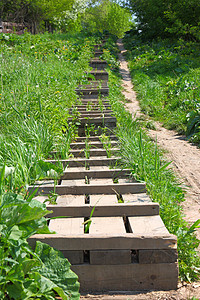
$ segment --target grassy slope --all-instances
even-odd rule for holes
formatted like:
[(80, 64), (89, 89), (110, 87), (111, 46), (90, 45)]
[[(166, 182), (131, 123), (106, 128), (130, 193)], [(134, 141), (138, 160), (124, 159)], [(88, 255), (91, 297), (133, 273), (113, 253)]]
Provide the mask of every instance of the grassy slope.
[(0, 89), (0, 128), (1, 132), (0, 137), (0, 167), (6, 162), (6, 165), (15, 169), (14, 176), (12, 183), (15, 187), (23, 186), (29, 184), (41, 174), (37, 162), (41, 159), (47, 158), (55, 142), (62, 144), (64, 137), (62, 131), (69, 128), (68, 120), (69, 114), (69, 109), (76, 99), (75, 89), (85, 78), (84, 72), (89, 69), (89, 61), (91, 54), (91, 46), (94, 40), (83, 35), (79, 34), (73, 36), (67, 35), (51, 34), (31, 35), (27, 33), (21, 36), (1, 34), (0, 55), (1, 72)]
[[(153, 118), (162, 122), (166, 128), (176, 130), (182, 134), (186, 134), (188, 120), (191, 112), (196, 112), (200, 113), (200, 83), (199, 79), (200, 75), (200, 62), (199, 58), (200, 44), (191, 42), (179, 41), (174, 42), (167, 40), (155, 42), (143, 43), (128, 34), (124, 40), (125, 45), (128, 50), (127, 55), (132, 78), (142, 110)], [(196, 142), (200, 142), (200, 134), (198, 134), (191, 139)]]

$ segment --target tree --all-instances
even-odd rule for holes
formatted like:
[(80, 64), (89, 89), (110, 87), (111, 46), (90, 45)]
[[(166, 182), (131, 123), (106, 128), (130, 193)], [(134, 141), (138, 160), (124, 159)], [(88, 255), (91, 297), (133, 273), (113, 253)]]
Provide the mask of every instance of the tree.
[(125, 32), (129, 30), (132, 23), (131, 18), (132, 20), (132, 17), (130, 13), (127, 9), (123, 8), (117, 3), (113, 1), (107, 0), (103, 0), (99, 1), (95, 1), (86, 11), (85, 17), (83, 22), (85, 27), (92, 31), (98, 31), (103, 32), (104, 30), (121, 38), (123, 37)]
[(133, 12), (137, 17), (138, 24), (138, 28), (142, 33), (143, 37), (151, 38), (162, 37), (167, 37), (171, 36), (187, 38), (198, 38), (198, 34), (200, 27), (200, 0), (134, 0), (130, 0), (130, 6)]

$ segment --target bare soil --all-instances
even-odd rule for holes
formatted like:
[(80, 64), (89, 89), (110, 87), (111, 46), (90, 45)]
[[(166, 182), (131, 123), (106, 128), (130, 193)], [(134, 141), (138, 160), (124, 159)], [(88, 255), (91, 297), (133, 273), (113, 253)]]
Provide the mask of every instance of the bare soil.
[[(155, 121), (155, 126), (156, 130), (149, 130), (149, 134), (152, 139), (157, 141), (158, 145), (165, 150), (166, 158), (172, 161), (172, 165), (186, 192), (185, 197), (185, 201), (182, 205), (186, 220), (191, 224), (200, 218), (200, 149), (193, 145), (187, 142), (186, 138), (177, 134), (176, 132), (163, 128), (161, 124)], [(159, 300), (172, 300), (200, 299), (200, 282), (196, 282), (191, 284), (179, 283), (178, 289), (175, 291), (150, 291), (142, 292), (136, 291), (133, 293), (127, 292), (119, 293), (121, 292), (93, 295), (89, 294), (80, 296), (82, 300), (91, 299), (98, 300), (96, 299), (111, 300), (133, 300), (137, 299), (142, 300), (152, 299)], [(132, 84), (130, 75), (127, 63), (123, 55), (126, 50), (125, 50), (121, 40), (118, 40), (118, 46), (120, 50), (119, 56), (120, 66), (120, 72), (123, 78), (124, 95), (127, 101), (126, 107), (134, 117), (139, 117), (142, 115), (136, 93)], [(200, 238), (200, 228), (197, 231), (197, 237)]]
[(175, 291), (176, 290), (166, 291), (150, 291), (142, 292), (136, 291), (133, 293), (127, 292), (126, 294), (124, 293), (114, 293), (110, 292), (109, 294), (100, 294), (96, 295), (92, 294), (82, 295), (81, 298), (83, 300), (136, 300), (179, 300), (200, 299), (200, 283), (195, 283), (188, 285), (187, 284), (181, 285), (180, 283), (180, 287)]

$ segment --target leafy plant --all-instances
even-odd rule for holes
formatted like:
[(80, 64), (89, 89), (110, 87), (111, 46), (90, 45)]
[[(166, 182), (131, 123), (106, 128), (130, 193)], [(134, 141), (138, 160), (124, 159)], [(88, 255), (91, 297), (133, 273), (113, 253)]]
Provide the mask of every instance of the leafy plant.
[(104, 149), (106, 150), (107, 156), (109, 159), (112, 155), (112, 146), (111, 142), (110, 137), (105, 134), (101, 134), (100, 138), (99, 138), (100, 140), (103, 144)]
[[(27, 241), (29, 237), (37, 233), (51, 233), (48, 228), (46, 219), (43, 217), (51, 212), (47, 210), (45, 205), (33, 199), (36, 191), (32, 195), (28, 195), (25, 200), (21, 195), (10, 192), (5, 192), (3, 186), (5, 171), (5, 166), (1, 169), (0, 178), (0, 264), (0, 295), (1, 299), (32, 299), (36, 297), (39, 299), (46, 299), (53, 300), (57, 294), (64, 299), (79, 299), (77, 277), (69, 268), (69, 262), (63, 258), (55, 260), (55, 256), (61, 257), (61, 254), (47, 245), (38, 242), (35, 252), (30, 248)], [(52, 265), (56, 264), (56, 270), (62, 270), (62, 276), (59, 278), (49, 275), (52, 273), (45, 274), (44, 270), (48, 269), (48, 265)], [(46, 257), (46, 248), (53, 255)]]
[(200, 111), (193, 111), (191, 112), (187, 115), (188, 119), (187, 129), (186, 134), (188, 138), (195, 137), (195, 135), (199, 133), (200, 131)]

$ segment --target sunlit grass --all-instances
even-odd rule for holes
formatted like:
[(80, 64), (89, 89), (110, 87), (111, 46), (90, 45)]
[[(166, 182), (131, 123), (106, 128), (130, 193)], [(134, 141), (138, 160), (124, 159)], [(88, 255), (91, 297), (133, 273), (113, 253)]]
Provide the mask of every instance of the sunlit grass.
[(187, 133), (188, 117), (188, 113), (199, 111), (200, 91), (200, 83), (199, 79), (200, 73), (200, 65), (199, 56), (200, 44), (194, 42), (172, 41), (168, 40), (155, 42), (143, 43), (129, 36), (127, 36), (124, 42), (128, 50), (127, 55), (133, 83), (139, 99), (142, 110), (153, 118), (162, 122), (167, 129), (174, 129), (183, 134)]

